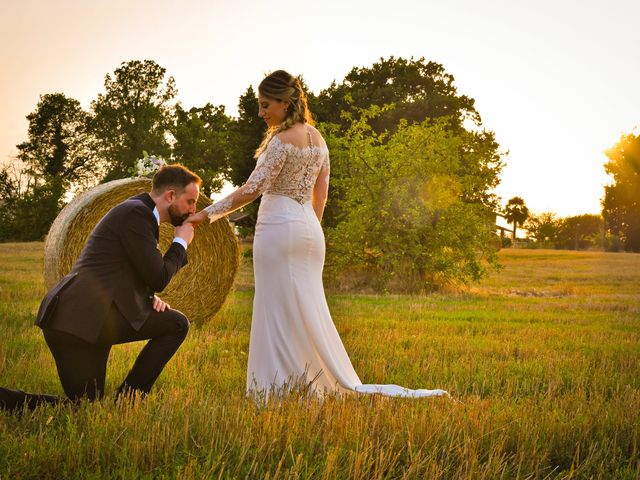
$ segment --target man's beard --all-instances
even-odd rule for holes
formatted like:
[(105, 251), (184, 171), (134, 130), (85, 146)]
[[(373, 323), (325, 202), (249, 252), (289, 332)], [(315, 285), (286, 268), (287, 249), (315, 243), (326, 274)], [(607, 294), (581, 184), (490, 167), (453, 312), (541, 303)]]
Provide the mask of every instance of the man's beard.
[(178, 226), (182, 225), (185, 219), (189, 217), (189, 213), (181, 215), (177, 209), (174, 205), (170, 205), (168, 209), (171, 224), (174, 226)]

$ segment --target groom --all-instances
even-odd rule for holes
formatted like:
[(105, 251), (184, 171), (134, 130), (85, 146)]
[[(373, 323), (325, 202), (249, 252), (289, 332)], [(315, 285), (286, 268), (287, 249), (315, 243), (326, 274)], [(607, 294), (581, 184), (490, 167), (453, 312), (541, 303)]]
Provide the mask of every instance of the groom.
[[(36, 321), (54, 358), (64, 392), (70, 400), (77, 401), (82, 398), (97, 399), (103, 396), (107, 361), (112, 345), (143, 340), (149, 340), (140, 353), (132, 369), (117, 390), (117, 397), (137, 392), (147, 394), (166, 364), (172, 357), (188, 334), (189, 322), (181, 312), (172, 309), (153, 293), (164, 289), (178, 270), (187, 264), (187, 248), (194, 236), (193, 224), (182, 222), (195, 212), (201, 179), (182, 165), (169, 165), (161, 168), (154, 176), (151, 191), (130, 198), (111, 209), (94, 228), (71, 272), (47, 293), (40, 306)], [(0, 388), (0, 408), (14, 411), (26, 406), (32, 409), (42, 403), (59, 403), (62, 399), (49, 395), (41, 395)], [(169, 222), (175, 226), (175, 239), (163, 256), (157, 248), (160, 222)]]

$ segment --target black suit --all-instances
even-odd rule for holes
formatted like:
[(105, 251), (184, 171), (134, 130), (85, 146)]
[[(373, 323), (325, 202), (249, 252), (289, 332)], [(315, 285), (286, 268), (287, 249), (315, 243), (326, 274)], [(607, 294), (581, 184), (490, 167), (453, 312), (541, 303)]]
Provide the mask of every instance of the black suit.
[[(102, 396), (109, 352), (112, 345), (146, 339), (151, 339), (143, 349), (130, 373), (118, 390), (119, 393), (132, 390), (147, 393), (166, 364), (186, 337), (189, 324), (182, 312), (169, 309), (157, 313), (152, 307), (154, 292), (163, 290), (177, 271), (187, 263), (187, 253), (183, 246), (174, 241), (163, 257), (157, 247), (159, 227), (153, 212), (156, 203), (145, 193), (130, 198), (111, 209), (94, 228), (71, 272), (47, 293), (40, 306), (35, 323), (42, 328), (47, 344), (52, 352), (65, 393), (72, 401), (84, 397), (94, 399)], [(30, 407), (42, 402), (55, 402), (52, 397), (0, 389), (0, 407), (14, 408), (26, 402)]]

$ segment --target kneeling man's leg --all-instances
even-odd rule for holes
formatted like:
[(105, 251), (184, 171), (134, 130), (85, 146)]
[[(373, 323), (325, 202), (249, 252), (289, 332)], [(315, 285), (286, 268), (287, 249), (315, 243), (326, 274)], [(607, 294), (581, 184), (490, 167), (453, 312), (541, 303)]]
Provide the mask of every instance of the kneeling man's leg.
[[(107, 361), (110, 349), (110, 345), (92, 344), (70, 334), (50, 329), (43, 329), (45, 340), (54, 358), (61, 383), (68, 398), (74, 402), (86, 397), (91, 401), (103, 397)], [(12, 411), (18, 411), (25, 407), (31, 410), (42, 404), (55, 404), (65, 402), (63, 398), (51, 395), (26, 393), (22, 391), (9, 389), (0, 387), (0, 409)]]
[(106, 366), (111, 346), (99, 343), (93, 344), (67, 333), (49, 329), (43, 329), (46, 342), (54, 357), (60, 380), (66, 394), (73, 402), (85, 398), (95, 400), (103, 397), (106, 372)]
[(129, 326), (129, 333), (119, 338), (117, 343), (122, 343), (147, 339), (151, 339), (142, 350), (127, 377), (118, 389), (118, 394), (133, 390), (143, 393), (148, 393), (165, 366), (175, 353), (186, 338), (189, 328), (189, 322), (185, 315), (176, 310), (167, 309), (163, 312), (153, 311), (141, 329), (137, 332)]
[(52, 395), (27, 393), (20, 390), (16, 390), (0, 387), (0, 409), (15, 412), (19, 411), (25, 406), (30, 410), (36, 409), (39, 405), (48, 404), (54, 405), (63, 402), (62, 398)]

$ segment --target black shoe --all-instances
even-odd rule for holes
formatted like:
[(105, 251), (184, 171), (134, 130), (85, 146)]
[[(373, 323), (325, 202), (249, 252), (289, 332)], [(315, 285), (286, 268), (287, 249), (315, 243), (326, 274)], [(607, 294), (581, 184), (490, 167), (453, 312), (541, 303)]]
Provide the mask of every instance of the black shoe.
[(26, 397), (26, 392), (18, 391), (0, 387), (0, 409), (11, 412), (16, 412), (22, 409), (24, 405)]
[(30, 410), (33, 410), (43, 404), (49, 404), (54, 405), (63, 402), (64, 400), (57, 396), (42, 394), (29, 394), (22, 391), (9, 389), (0, 387), (0, 409), (14, 413), (19, 412), (25, 407)]

